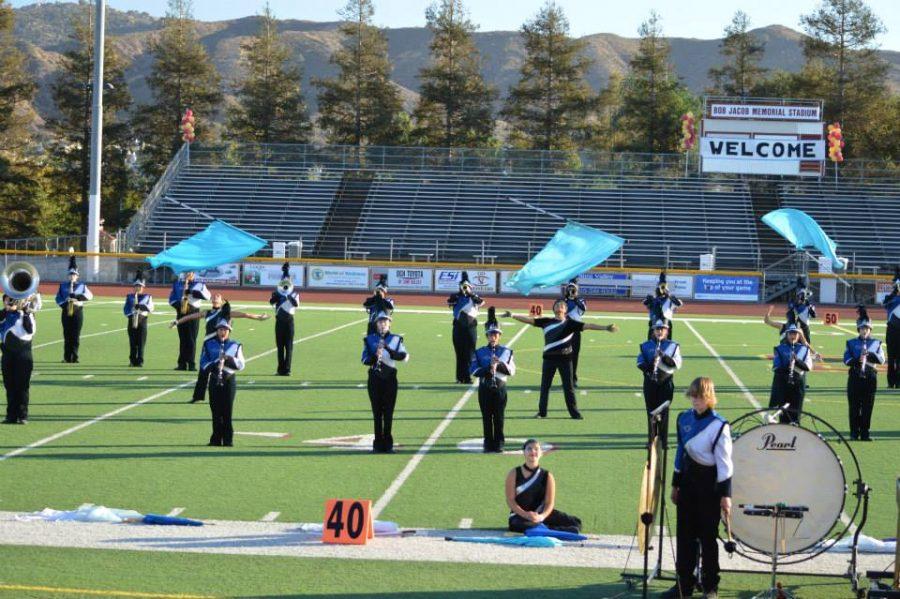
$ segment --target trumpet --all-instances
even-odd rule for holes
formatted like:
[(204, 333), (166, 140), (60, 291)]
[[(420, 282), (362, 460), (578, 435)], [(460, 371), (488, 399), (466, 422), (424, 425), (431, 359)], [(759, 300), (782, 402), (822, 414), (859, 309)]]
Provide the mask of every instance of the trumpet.
[(136, 291), (134, 294), (134, 298), (133, 313), (131, 319), (131, 325), (133, 329), (138, 329), (140, 320), (140, 315), (138, 307), (139, 306), (138, 299), (138, 294)]
[(283, 295), (289, 295), (293, 292), (294, 286), (290, 278), (285, 278), (280, 282), (278, 287), (280, 291)]
[(17, 301), (18, 309), (33, 309), (40, 280), (39, 274), (34, 266), (28, 262), (20, 261), (9, 264), (0, 274), (0, 286), (6, 295)]

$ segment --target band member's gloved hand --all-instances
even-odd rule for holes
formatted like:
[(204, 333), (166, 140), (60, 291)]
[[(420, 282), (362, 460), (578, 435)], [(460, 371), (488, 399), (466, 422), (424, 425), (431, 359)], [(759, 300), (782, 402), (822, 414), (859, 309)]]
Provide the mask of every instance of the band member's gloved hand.
[(500, 316), (504, 318), (510, 318), (512, 315), (512, 313), (508, 310), (501, 313)]
[(614, 333), (618, 331), (618, 326), (615, 324), (611, 324), (606, 327), (606, 331), (612, 332)]
[(177, 320), (173, 320), (169, 323), (168, 328), (171, 328), (169, 329), (176, 327), (178, 323), (177, 324)]

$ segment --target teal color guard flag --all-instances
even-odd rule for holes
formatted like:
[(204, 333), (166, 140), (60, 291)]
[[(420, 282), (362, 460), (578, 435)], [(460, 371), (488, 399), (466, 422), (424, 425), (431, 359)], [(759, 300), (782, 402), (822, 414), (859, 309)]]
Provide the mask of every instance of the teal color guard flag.
[(843, 270), (846, 266), (846, 260), (837, 256), (836, 243), (830, 239), (821, 227), (814, 219), (804, 212), (796, 209), (787, 208), (773, 211), (763, 216), (761, 220), (797, 248), (801, 250), (815, 248), (824, 256), (830, 258), (834, 269)]
[(176, 273), (202, 270), (238, 261), (255, 253), (267, 245), (267, 241), (220, 220), (215, 220), (202, 231), (180, 242), (174, 246), (147, 259), (153, 268), (168, 266)]

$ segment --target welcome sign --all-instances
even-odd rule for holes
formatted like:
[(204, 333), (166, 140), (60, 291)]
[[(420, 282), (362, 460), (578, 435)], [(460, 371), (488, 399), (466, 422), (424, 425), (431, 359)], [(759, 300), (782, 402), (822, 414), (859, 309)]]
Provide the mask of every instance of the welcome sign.
[(810, 160), (825, 160), (825, 140), (786, 140), (764, 139), (734, 139), (714, 137), (703, 137), (701, 141), (700, 151), (703, 158), (707, 159), (712, 158), (742, 160), (783, 160), (787, 161)]

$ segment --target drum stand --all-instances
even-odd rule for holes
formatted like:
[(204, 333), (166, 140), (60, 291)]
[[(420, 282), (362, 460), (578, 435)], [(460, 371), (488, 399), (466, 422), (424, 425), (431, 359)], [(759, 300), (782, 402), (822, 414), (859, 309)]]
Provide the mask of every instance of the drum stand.
[(789, 506), (779, 503), (772, 505), (740, 505), (745, 515), (771, 517), (774, 523), (773, 537), (772, 568), (771, 584), (770, 588), (755, 595), (752, 599), (793, 599), (793, 595), (777, 582), (779, 526), (781, 530), (781, 540), (784, 541), (785, 524), (784, 519), (802, 519), (809, 508), (805, 506)]

